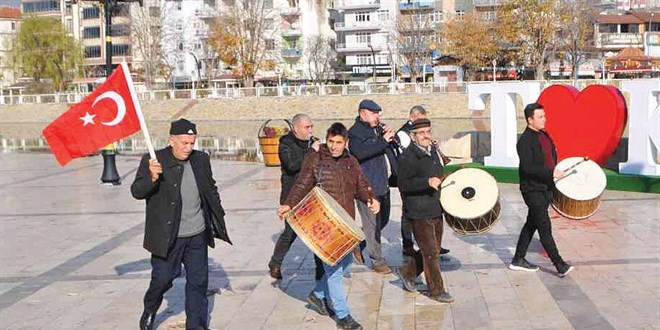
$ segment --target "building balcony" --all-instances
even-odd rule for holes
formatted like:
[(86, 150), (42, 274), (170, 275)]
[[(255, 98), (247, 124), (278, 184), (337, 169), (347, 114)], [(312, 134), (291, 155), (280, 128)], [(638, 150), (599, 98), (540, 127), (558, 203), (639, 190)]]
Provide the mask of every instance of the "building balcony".
[(501, 0), (474, 0), (474, 6), (477, 7), (492, 7), (499, 6), (501, 5), (503, 1)]
[(280, 15), (285, 16), (299, 16), (301, 13), (301, 11), (299, 7), (283, 7), (285, 8), (280, 8)]
[(282, 52), (282, 57), (289, 58), (297, 58), (301, 56), (302, 54), (302, 50), (300, 49), (290, 48), (292, 49), (282, 49), (281, 54)]
[(217, 13), (216, 10), (210, 7), (204, 6), (203, 8), (195, 10), (195, 16), (201, 19), (211, 19), (217, 17)]
[(401, 11), (420, 10), (431, 10), (435, 8), (435, 2), (433, 1), (424, 0), (422, 1), (403, 1), (399, 2), (399, 10)]
[(370, 9), (376, 9), (380, 8), (380, 0), (337, 0), (333, 5), (334, 9), (341, 10), (349, 10)]
[(359, 31), (372, 30), (376, 30), (381, 29), (377, 22), (349, 22), (348, 24), (345, 22), (334, 22), (334, 31)]
[(643, 34), (639, 33), (601, 33), (597, 39), (597, 47), (602, 48), (613, 49), (617, 49), (629, 47), (643, 47)]
[(281, 34), (284, 37), (295, 37), (302, 36), (302, 30), (300, 26), (290, 26), (282, 29)]
[(371, 52), (373, 47), (373, 52), (378, 52), (386, 48), (379, 44), (373, 44), (370, 48), (368, 43), (354, 43), (350, 44), (342, 43), (336, 43), (336, 51), (339, 53), (362, 52)]

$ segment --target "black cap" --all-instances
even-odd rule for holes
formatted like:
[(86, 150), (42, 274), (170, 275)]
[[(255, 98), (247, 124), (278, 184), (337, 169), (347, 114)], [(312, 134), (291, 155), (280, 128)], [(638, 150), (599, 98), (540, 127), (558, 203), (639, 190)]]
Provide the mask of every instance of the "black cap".
[(185, 134), (192, 135), (196, 135), (197, 133), (195, 124), (185, 119), (182, 118), (176, 121), (172, 122), (171, 121), (171, 125), (169, 133), (171, 135), (181, 135)]
[(431, 122), (429, 119), (425, 118), (421, 118), (416, 120), (412, 123), (411, 128), (412, 130), (416, 130), (422, 128), (429, 127), (431, 126)]
[(378, 112), (382, 111), (381, 107), (375, 102), (371, 100), (367, 99), (365, 99), (360, 102), (358, 110), (365, 109), (369, 110), (373, 112)]

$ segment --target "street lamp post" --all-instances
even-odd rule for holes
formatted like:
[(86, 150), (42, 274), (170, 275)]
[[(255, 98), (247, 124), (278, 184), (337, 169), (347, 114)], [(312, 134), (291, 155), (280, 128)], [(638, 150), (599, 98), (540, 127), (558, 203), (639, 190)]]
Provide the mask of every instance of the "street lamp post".
[(371, 49), (372, 57), (373, 70), (372, 75), (374, 83), (376, 83), (376, 68), (375, 51), (370, 41), (367, 46)]
[(496, 82), (496, 66), (497, 62), (496, 59), (494, 59), (492, 60), (493, 70), (493, 82)]

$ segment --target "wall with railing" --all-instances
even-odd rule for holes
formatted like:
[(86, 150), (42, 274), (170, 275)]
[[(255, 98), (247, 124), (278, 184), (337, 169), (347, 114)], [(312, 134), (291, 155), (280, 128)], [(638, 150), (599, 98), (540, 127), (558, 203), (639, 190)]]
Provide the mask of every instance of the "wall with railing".
[[(177, 99), (212, 99), (235, 98), (264, 97), (292, 97), (325, 96), (376, 95), (434, 94), (439, 93), (466, 93), (468, 84), (481, 84), (493, 82), (431, 82), (427, 83), (395, 83), (344, 85), (312, 85), (228, 88), (190, 89), (160, 90), (154, 90), (138, 92), (138, 99), (144, 102)], [(88, 93), (73, 92), (69, 93), (40, 94), (36, 95), (28, 94), (17, 94), (14, 90), (0, 89), (0, 105), (35, 104), (42, 104), (59, 103), (72, 104), (80, 102)], [(625, 79), (613, 80), (580, 79), (576, 81), (570, 80), (548, 80), (540, 81), (542, 88), (555, 84), (574, 84), (579, 89), (595, 84), (605, 84), (617, 86)], [(506, 84), (520, 81), (497, 81), (496, 83)]]

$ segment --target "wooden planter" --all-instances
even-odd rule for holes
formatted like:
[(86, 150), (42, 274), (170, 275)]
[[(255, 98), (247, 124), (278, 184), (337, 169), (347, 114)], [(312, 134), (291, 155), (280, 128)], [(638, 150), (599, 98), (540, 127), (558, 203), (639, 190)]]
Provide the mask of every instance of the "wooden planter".
[[(279, 140), (282, 135), (270, 136), (265, 136), (264, 129), (271, 120), (272, 119), (268, 119), (260, 128), (258, 134), (258, 138), (261, 151), (262, 152), (265, 165), (269, 167), (277, 167), (281, 165), (278, 152), (279, 146)], [(284, 120), (288, 126), (290, 131), (293, 129), (291, 124), (288, 120), (284, 119)]]

